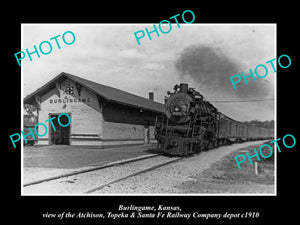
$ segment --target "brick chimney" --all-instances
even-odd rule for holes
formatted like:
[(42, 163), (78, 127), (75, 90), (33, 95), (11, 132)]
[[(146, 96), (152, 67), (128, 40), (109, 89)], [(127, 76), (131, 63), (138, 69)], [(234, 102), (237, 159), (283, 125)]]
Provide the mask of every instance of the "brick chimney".
[(153, 92), (149, 92), (149, 100), (155, 101), (154, 100), (154, 93)]

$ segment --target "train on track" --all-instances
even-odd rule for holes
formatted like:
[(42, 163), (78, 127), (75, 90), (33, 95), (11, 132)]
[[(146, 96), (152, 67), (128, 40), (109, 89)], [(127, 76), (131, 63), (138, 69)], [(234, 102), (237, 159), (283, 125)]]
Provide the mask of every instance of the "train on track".
[(210, 102), (205, 100), (201, 94), (193, 88), (189, 88), (187, 84), (182, 83), (179, 85), (174, 85), (174, 92), (167, 91), (168, 96), (165, 102), (165, 116), (160, 116), (156, 117), (155, 128), (155, 138), (157, 141), (157, 147), (160, 152), (170, 155), (184, 156), (196, 153), (213, 148), (220, 145), (224, 145), (229, 143), (273, 138), (275, 129), (252, 126), (232, 119), (217, 110)]

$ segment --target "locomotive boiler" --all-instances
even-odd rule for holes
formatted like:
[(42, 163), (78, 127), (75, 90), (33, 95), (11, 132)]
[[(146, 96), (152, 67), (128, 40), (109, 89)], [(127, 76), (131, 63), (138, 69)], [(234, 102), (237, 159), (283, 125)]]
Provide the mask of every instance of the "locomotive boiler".
[(200, 151), (214, 146), (217, 140), (217, 123), (218, 111), (212, 104), (205, 100), (202, 95), (193, 88), (189, 88), (187, 84), (182, 83), (179, 85), (174, 85), (174, 92), (168, 92), (168, 96), (165, 103), (165, 117), (160, 116), (156, 118), (155, 131), (155, 137), (158, 143), (158, 148), (164, 153), (172, 155), (179, 155), (181, 156), (196, 153)]
[(187, 84), (182, 83), (179, 85), (174, 85), (174, 92), (167, 92), (168, 96), (165, 100), (165, 116), (160, 116), (156, 117), (155, 130), (154, 134), (157, 141), (157, 146), (158, 150), (165, 154), (183, 156), (196, 153), (213, 148), (216, 146), (228, 143), (266, 139), (274, 137), (274, 129), (247, 125), (247, 124), (235, 120), (218, 111), (210, 102), (205, 100), (201, 94), (193, 88), (189, 88)]

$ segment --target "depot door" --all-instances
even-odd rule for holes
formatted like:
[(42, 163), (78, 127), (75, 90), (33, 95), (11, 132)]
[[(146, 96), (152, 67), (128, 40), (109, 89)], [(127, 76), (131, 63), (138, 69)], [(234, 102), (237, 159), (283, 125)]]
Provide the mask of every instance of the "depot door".
[[(54, 126), (56, 130), (55, 131), (51, 125), (49, 125), (50, 129), (50, 139), (49, 144), (54, 145), (69, 145), (70, 143), (70, 125), (66, 127), (63, 127), (59, 124), (57, 119), (59, 114), (49, 114), (50, 117), (48, 118), (51, 118), (55, 116), (55, 119), (52, 120)], [(64, 124), (68, 124), (68, 117), (65, 115), (61, 115), (60, 120), (61, 123)]]

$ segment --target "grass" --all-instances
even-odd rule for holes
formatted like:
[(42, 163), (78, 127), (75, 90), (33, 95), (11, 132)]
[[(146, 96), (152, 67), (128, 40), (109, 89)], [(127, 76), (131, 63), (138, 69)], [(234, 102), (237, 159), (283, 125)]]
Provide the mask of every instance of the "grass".
[[(255, 174), (254, 161), (252, 165), (247, 158), (244, 163), (240, 164), (242, 169), (239, 170), (234, 157), (241, 154), (246, 155), (246, 151), (248, 151), (250, 156), (254, 153), (253, 148), (256, 148), (258, 152), (261, 145), (254, 145), (242, 148), (226, 156), (219, 161), (211, 165), (212, 166), (199, 174), (192, 177), (193, 181), (184, 182), (182, 187), (186, 192), (201, 193), (273, 193), (274, 187), (274, 156), (264, 160), (261, 156), (261, 162), (258, 162), (258, 175)], [(262, 150), (265, 155), (269, 154), (268, 146), (267, 148)]]
[[(257, 157), (251, 159), (253, 161), (252, 165), (246, 157), (246, 161), (241, 164), (240, 163), (241, 169), (239, 169), (235, 160), (235, 156), (242, 154), (246, 155), (246, 151), (248, 151), (250, 156), (254, 153), (253, 149), (256, 148), (258, 152), (260, 145), (255, 145), (240, 149), (233, 153), (227, 156), (220, 162), (214, 165), (216, 170), (223, 171), (224, 179), (229, 180), (227, 179), (237, 182), (252, 182), (262, 184), (274, 184), (274, 156), (267, 159), (260, 157), (261, 161), (257, 161)], [(254, 161), (258, 162), (258, 173), (256, 176), (254, 166)], [(264, 147), (262, 152), (267, 151), (268, 147)], [(264, 154), (269, 155), (269, 152)]]

